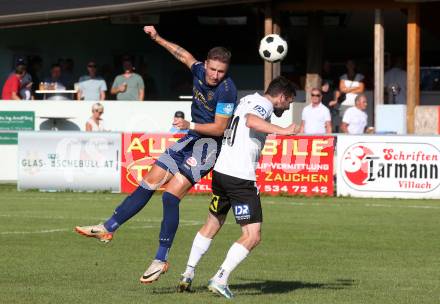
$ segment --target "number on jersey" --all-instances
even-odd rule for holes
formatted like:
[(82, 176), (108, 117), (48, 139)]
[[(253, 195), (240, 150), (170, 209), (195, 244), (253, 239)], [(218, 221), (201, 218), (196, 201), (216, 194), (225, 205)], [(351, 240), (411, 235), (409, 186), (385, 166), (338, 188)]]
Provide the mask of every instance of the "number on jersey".
[(234, 143), (238, 125), (240, 117), (238, 116), (233, 116), (229, 122), (228, 126), (224, 133), (224, 136), (222, 141), (222, 145), (229, 144), (227, 145), (232, 146)]

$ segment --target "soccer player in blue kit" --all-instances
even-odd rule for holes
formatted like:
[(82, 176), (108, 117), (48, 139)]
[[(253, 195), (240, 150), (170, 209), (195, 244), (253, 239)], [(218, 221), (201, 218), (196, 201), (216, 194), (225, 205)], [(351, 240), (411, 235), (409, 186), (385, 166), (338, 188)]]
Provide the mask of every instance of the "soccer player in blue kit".
[(193, 76), (193, 99), (191, 109), (192, 121), (181, 120), (174, 126), (180, 129), (189, 129), (188, 134), (182, 138), (159, 157), (136, 190), (124, 200), (115, 210), (112, 216), (102, 224), (90, 226), (77, 226), (74, 230), (83, 235), (96, 238), (104, 242), (108, 242), (112, 240), (114, 232), (124, 223), (140, 211), (149, 201), (156, 189), (165, 184), (165, 190), (162, 196), (163, 204), (163, 217), (159, 237), (159, 247), (153, 261), (140, 279), (141, 283), (151, 283), (157, 280), (168, 268), (168, 254), (179, 224), (179, 205), (180, 201), (192, 187), (196, 183), (212, 169), (220, 150), (223, 134), (233, 113), (237, 98), (237, 90), (232, 80), (227, 74), (231, 56), (230, 52), (222, 47), (216, 47), (210, 50), (204, 63), (198, 61), (187, 51), (181, 47), (161, 37), (153, 26), (145, 26), (144, 31), (151, 39), (171, 53), (177, 59), (191, 69)]

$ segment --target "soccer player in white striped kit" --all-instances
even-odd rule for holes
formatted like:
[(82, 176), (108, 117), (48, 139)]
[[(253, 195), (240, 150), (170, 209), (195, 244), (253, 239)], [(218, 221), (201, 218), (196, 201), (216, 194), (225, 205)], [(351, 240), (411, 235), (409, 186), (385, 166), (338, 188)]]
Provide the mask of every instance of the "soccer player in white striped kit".
[(259, 244), (262, 221), (262, 211), (259, 193), (256, 184), (256, 176), (255, 172), (261, 152), (264, 146), (267, 134), (274, 134), (287, 135), (296, 133), (297, 127), (294, 123), (285, 128), (270, 123), (272, 113), (279, 117), (289, 108), (295, 96), (295, 90), (293, 84), (285, 78), (281, 76), (274, 79), (269, 85), (263, 96), (257, 93), (243, 97), (237, 107), (223, 138), (221, 151), (214, 168), (212, 186), (213, 194), (209, 209), (208, 219), (195, 236), (192, 246), (186, 269), (182, 276), (178, 286), (178, 292), (189, 291), (194, 278), (195, 268), (203, 255), (207, 252), (212, 240), (224, 224), (228, 211), (232, 207), (236, 222), (242, 227), (242, 235), (230, 248), (224, 261), (217, 273), (209, 280), (208, 289), (227, 298), (234, 297), (227, 284), (230, 273), (246, 258), (250, 251)]

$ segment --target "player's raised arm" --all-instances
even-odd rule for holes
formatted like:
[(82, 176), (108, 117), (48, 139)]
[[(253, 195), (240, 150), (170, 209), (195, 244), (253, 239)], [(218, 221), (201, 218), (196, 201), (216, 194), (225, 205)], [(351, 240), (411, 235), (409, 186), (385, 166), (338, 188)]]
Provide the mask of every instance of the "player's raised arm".
[(298, 131), (298, 127), (293, 123), (287, 127), (285, 128), (279, 126), (271, 123), (261, 118), (256, 115), (248, 113), (246, 116), (246, 126), (251, 129), (256, 130), (254, 131), (270, 134), (289, 135), (296, 134)]
[(161, 37), (157, 32), (154, 26), (144, 26), (144, 32), (149, 35), (151, 39), (163, 47), (167, 50), (177, 59), (191, 69), (191, 67), (197, 60), (193, 56), (193, 55), (183, 48), (178, 45), (167, 40)]
[[(247, 111), (245, 116), (246, 120), (245, 125), (249, 128), (261, 133), (271, 134), (288, 135), (296, 134), (298, 131), (298, 127), (294, 124), (284, 127), (273, 124), (269, 121), (272, 113), (279, 117), (281, 117), (284, 112), (290, 108), (290, 105), (293, 101), (296, 93), (293, 84), (287, 79), (281, 76), (279, 76), (271, 81), (266, 91), (264, 96), (267, 102), (262, 102), (254, 103)], [(251, 103), (252, 99), (247, 102)]]

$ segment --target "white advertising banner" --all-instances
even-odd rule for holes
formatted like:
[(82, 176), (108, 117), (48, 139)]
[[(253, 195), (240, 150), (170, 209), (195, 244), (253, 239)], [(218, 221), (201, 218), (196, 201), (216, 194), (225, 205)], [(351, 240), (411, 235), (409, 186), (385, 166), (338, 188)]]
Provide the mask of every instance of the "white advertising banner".
[(361, 136), (339, 135), (337, 141), (337, 194), (342, 196), (392, 198), (440, 198), (440, 181), (439, 177), (440, 171), (440, 137), (436, 136)]
[(18, 189), (64, 190), (83, 191), (108, 190), (106, 191), (120, 192), (120, 167), (121, 135), (117, 133), (89, 132), (77, 132), (68, 131), (64, 132), (20, 132), (18, 138)]

